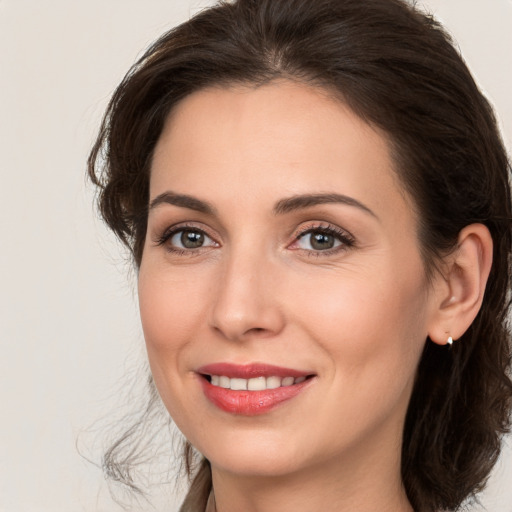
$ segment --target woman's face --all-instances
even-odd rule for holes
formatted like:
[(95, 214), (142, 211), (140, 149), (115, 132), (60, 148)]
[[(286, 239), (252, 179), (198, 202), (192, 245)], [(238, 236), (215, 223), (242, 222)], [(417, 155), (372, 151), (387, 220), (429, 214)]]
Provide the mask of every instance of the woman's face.
[(343, 105), (316, 89), (284, 81), (256, 88), (214, 88), (194, 93), (181, 102), (169, 118), (155, 151), (151, 174), (148, 230), (139, 277), (140, 310), (151, 368), (157, 388), (174, 421), (193, 445), (209, 459), (214, 469), (245, 475), (283, 475), (303, 469), (313, 471), (341, 464), (357, 472), (358, 462), (399, 460), (402, 427), (418, 361), (436, 308), (428, 289), (418, 245), (415, 215), (395, 176), (386, 139)]

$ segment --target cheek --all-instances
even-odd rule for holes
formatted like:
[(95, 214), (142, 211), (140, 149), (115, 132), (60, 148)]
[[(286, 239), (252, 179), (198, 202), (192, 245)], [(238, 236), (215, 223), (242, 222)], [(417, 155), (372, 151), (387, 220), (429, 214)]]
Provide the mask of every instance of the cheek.
[(143, 264), (139, 275), (138, 286), (139, 303), (142, 326), (152, 370), (157, 371), (157, 367), (176, 366), (183, 360), (177, 356), (197, 335), (203, 313), (207, 290), (205, 285), (206, 281), (193, 274), (189, 276), (187, 272), (173, 273), (166, 269), (158, 266), (150, 267)]
[(426, 320), (425, 282), (418, 268), (396, 267), (374, 267), (370, 273), (348, 272), (338, 276), (325, 276), (323, 280), (305, 281), (300, 294), (295, 294), (295, 314), (303, 329), (308, 331), (309, 337), (316, 340), (341, 376), (350, 375), (355, 378), (373, 379), (374, 375), (391, 379), (401, 374), (407, 379), (413, 374), (427, 335)]
[(325, 424), (325, 435), (342, 443), (353, 435), (362, 438), (370, 431), (388, 422), (400, 422), (407, 408), (418, 363), (426, 337), (424, 323), (425, 313), (424, 288), (417, 278), (404, 280), (388, 272), (383, 279), (374, 274), (365, 279), (326, 280), (304, 290), (296, 299), (296, 313), (303, 331), (307, 329), (309, 338), (315, 341), (325, 357), (319, 359), (323, 365), (322, 371), (326, 379), (326, 388), (331, 390), (318, 405), (318, 419)]
[[(157, 389), (169, 413), (179, 428), (190, 423), (192, 418), (188, 417), (187, 391), (194, 377), (187, 362), (187, 347), (197, 340), (200, 321), (202, 317), (202, 302), (199, 298), (204, 297), (205, 290), (200, 290), (200, 280), (196, 282), (192, 279), (178, 277), (159, 265), (145, 266), (144, 261), (139, 274), (138, 287), (140, 314), (151, 372)], [(200, 423), (200, 419), (196, 419), (195, 423)]]

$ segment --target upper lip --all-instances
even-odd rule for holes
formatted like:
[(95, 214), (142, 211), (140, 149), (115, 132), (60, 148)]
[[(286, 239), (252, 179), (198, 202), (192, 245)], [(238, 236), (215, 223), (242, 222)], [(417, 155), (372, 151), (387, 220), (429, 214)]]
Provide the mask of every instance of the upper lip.
[(258, 377), (269, 377), (273, 376), (282, 377), (290, 377), (298, 378), (313, 375), (313, 372), (304, 371), (290, 368), (281, 367), (264, 363), (253, 363), (241, 365), (225, 362), (208, 364), (199, 368), (196, 373), (207, 375), (226, 376), (232, 378), (239, 378), (248, 379)]

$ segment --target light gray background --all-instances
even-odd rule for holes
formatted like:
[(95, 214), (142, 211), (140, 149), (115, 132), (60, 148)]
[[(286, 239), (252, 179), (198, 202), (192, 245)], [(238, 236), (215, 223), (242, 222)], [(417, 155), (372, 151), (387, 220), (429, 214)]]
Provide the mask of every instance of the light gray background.
[[(109, 95), (138, 55), (158, 35), (210, 2), (197, 0), (91, 0), (84, 2), (65, 0), (0, 0), (0, 156), (1, 174), (0, 197), (0, 328), (1, 336), (0, 389), (0, 512), (62, 512), (119, 510), (111, 501), (98, 469), (79, 458), (74, 445), (78, 434), (117, 405), (116, 396), (125, 383), (122, 376), (144, 356), (135, 295), (133, 276), (127, 280), (127, 268), (117, 244), (96, 218), (92, 208), (92, 190), (84, 181), (85, 159)], [(439, 16), (458, 41), (464, 55), (482, 88), (496, 106), (509, 151), (512, 145), (512, 0), (432, 0), (421, 2)], [(512, 438), (482, 500), (490, 512), (512, 512)]]

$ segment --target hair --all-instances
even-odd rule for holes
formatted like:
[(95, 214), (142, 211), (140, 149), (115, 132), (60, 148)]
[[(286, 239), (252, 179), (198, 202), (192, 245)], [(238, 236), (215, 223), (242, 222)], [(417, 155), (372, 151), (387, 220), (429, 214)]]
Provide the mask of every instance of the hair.
[[(90, 178), (99, 187), (98, 204), (102, 217), (131, 252), (136, 268), (140, 266), (146, 232), (152, 155), (168, 115), (181, 99), (205, 87), (258, 86), (283, 78), (336, 92), (338, 98), (368, 123), (382, 130), (389, 137), (394, 168), (405, 191), (409, 194), (419, 217), (418, 238), (427, 277), (432, 275), (443, 256), (456, 247), (459, 231), (470, 223), (482, 223), (489, 229), (494, 243), (493, 263), (481, 309), (472, 325), (450, 351), (427, 340), (418, 367), (403, 434), (401, 473), (408, 498), (416, 511), (454, 510), (481, 491), (499, 455), (502, 435), (509, 431), (512, 390), (510, 377), (511, 349), (508, 327), (511, 239), (510, 165), (491, 106), (479, 90), (450, 37), (434, 18), (401, 0), (238, 0), (217, 3), (160, 37), (132, 67), (112, 96), (87, 164)], [(211, 487), (210, 465), (206, 459), (198, 464), (183, 510), (200, 510)], [(116, 449), (109, 451), (109, 464), (115, 466)], [(190, 445), (186, 446), (186, 464), (190, 471)]]

